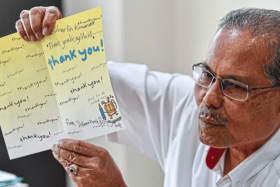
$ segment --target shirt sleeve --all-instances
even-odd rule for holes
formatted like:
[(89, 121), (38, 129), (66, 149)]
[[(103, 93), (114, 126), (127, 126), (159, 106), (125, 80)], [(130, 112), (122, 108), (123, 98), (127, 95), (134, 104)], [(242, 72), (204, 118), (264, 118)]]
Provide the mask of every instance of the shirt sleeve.
[[(182, 119), (186, 120), (193, 118), (194, 110), (196, 110), (196, 105), (194, 99), (194, 82), (190, 77), (179, 74), (171, 74), (152, 71), (149, 70), (146, 65), (123, 63), (117, 63), (109, 61), (108, 66), (111, 82), (124, 122), (126, 126), (126, 130), (110, 134), (108, 137), (110, 141), (117, 142), (138, 150), (142, 153), (158, 161), (162, 168), (164, 168), (164, 163), (171, 145), (173, 141), (178, 133), (179, 127), (182, 123)], [(193, 125), (190, 119), (189, 124), (183, 124), (185, 125)]]

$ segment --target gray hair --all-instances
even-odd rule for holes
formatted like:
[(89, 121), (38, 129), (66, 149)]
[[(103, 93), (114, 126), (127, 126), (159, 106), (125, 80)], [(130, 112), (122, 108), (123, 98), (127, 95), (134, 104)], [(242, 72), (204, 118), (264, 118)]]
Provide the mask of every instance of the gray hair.
[(218, 31), (225, 28), (230, 29), (236, 28), (240, 30), (249, 30), (254, 37), (259, 37), (264, 35), (269, 36), (266, 44), (271, 52), (268, 63), (266, 63), (264, 67), (265, 75), (271, 79), (273, 86), (280, 86), (280, 11), (272, 10), (261, 9), (251, 8), (243, 8), (241, 9), (235, 10), (228, 13), (225, 17), (221, 19), (218, 27)]

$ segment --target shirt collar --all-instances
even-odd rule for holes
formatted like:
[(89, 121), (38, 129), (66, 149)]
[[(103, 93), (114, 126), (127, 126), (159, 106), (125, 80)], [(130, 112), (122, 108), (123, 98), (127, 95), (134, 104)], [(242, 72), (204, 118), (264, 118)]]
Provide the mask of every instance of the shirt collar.
[[(242, 184), (262, 170), (263, 168), (278, 156), (279, 156), (280, 152), (280, 130), (278, 130), (272, 138), (256, 151), (235, 168), (231, 171), (228, 174), (234, 184), (237, 183)], [(219, 149), (211, 147), (209, 148), (206, 158), (206, 164), (208, 168), (215, 171), (217, 167), (217, 163), (224, 162), (224, 154), (226, 149)], [(221, 175), (222, 177), (224, 168), (222, 168)]]
[(219, 149), (211, 147), (210, 148), (208, 151), (206, 158), (206, 164), (209, 169), (213, 170), (220, 160), (222, 160), (221, 158), (225, 151), (225, 149)]

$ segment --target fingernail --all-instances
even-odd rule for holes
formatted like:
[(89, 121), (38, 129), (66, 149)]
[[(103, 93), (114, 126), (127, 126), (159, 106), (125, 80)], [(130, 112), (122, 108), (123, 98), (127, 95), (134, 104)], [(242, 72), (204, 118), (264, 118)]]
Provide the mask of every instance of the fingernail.
[(37, 41), (36, 37), (33, 35), (30, 36), (31, 41)]
[(25, 41), (30, 41), (28, 37), (25, 35), (24, 38)]
[(43, 35), (40, 33), (36, 33), (35, 35), (38, 41), (39, 40), (43, 38)]
[(48, 28), (46, 26), (43, 30), (43, 35), (48, 35)]

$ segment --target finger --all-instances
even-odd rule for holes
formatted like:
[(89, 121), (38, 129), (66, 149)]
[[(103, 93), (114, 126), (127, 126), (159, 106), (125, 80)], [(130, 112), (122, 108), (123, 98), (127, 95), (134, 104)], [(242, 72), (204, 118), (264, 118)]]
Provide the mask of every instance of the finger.
[(16, 27), (17, 31), (22, 38), (26, 41), (30, 41), (28, 37), (27, 36), (26, 32), (25, 31), (21, 20), (18, 20), (16, 23)]
[(31, 9), (29, 14), (31, 26), (31, 28), (33, 32), (34, 33), (37, 40), (40, 40), (44, 38), (44, 35), (42, 33), (42, 24), (44, 17), (45, 8), (40, 7), (36, 7)]
[(78, 172), (75, 174), (74, 174), (69, 171), (69, 165), (70, 167), (73, 163), (70, 162), (61, 157), (60, 157), (55, 153), (53, 151), (53, 155), (58, 162), (62, 165), (68, 174), (72, 179), (75, 183), (78, 182), (79, 179), (81, 179), (81, 177), (88, 176), (89, 172), (92, 171), (94, 170), (92, 169), (87, 168), (80, 166), (78, 166)]
[(61, 139), (60, 141), (59, 139), (58, 147), (84, 155), (90, 157), (101, 157), (106, 156), (106, 150), (102, 148), (91, 144), (83, 141), (70, 139)]
[(80, 178), (78, 173), (80, 169), (80, 168), (79, 166), (78, 171), (76, 174), (72, 174), (69, 170), (69, 166), (70, 166), (73, 164), (64, 159), (60, 157), (56, 154), (53, 151), (53, 155), (56, 160), (63, 166), (65, 170), (73, 181), (76, 183), (79, 181), (79, 177)]
[(61, 157), (66, 160), (72, 163), (74, 163), (80, 166), (86, 167), (87, 168), (91, 168), (91, 157), (89, 157), (82, 155), (78, 154), (74, 152), (59, 148), (55, 143), (52, 148), (52, 151), (60, 157)]
[(52, 31), (55, 25), (55, 21), (62, 18), (62, 15), (58, 8), (54, 7), (49, 7), (46, 9), (45, 16), (43, 22), (43, 35), (47, 35), (51, 34)]
[(20, 19), (21, 19), (23, 13), (28, 12), (30, 11), (28, 10), (24, 10), (20, 13), (20, 17), (19, 15)]
[(29, 13), (30, 12), (26, 11), (25, 12), (21, 14), (21, 20), (25, 31), (28, 37), (31, 41), (37, 41), (37, 40), (31, 28), (29, 17)]

